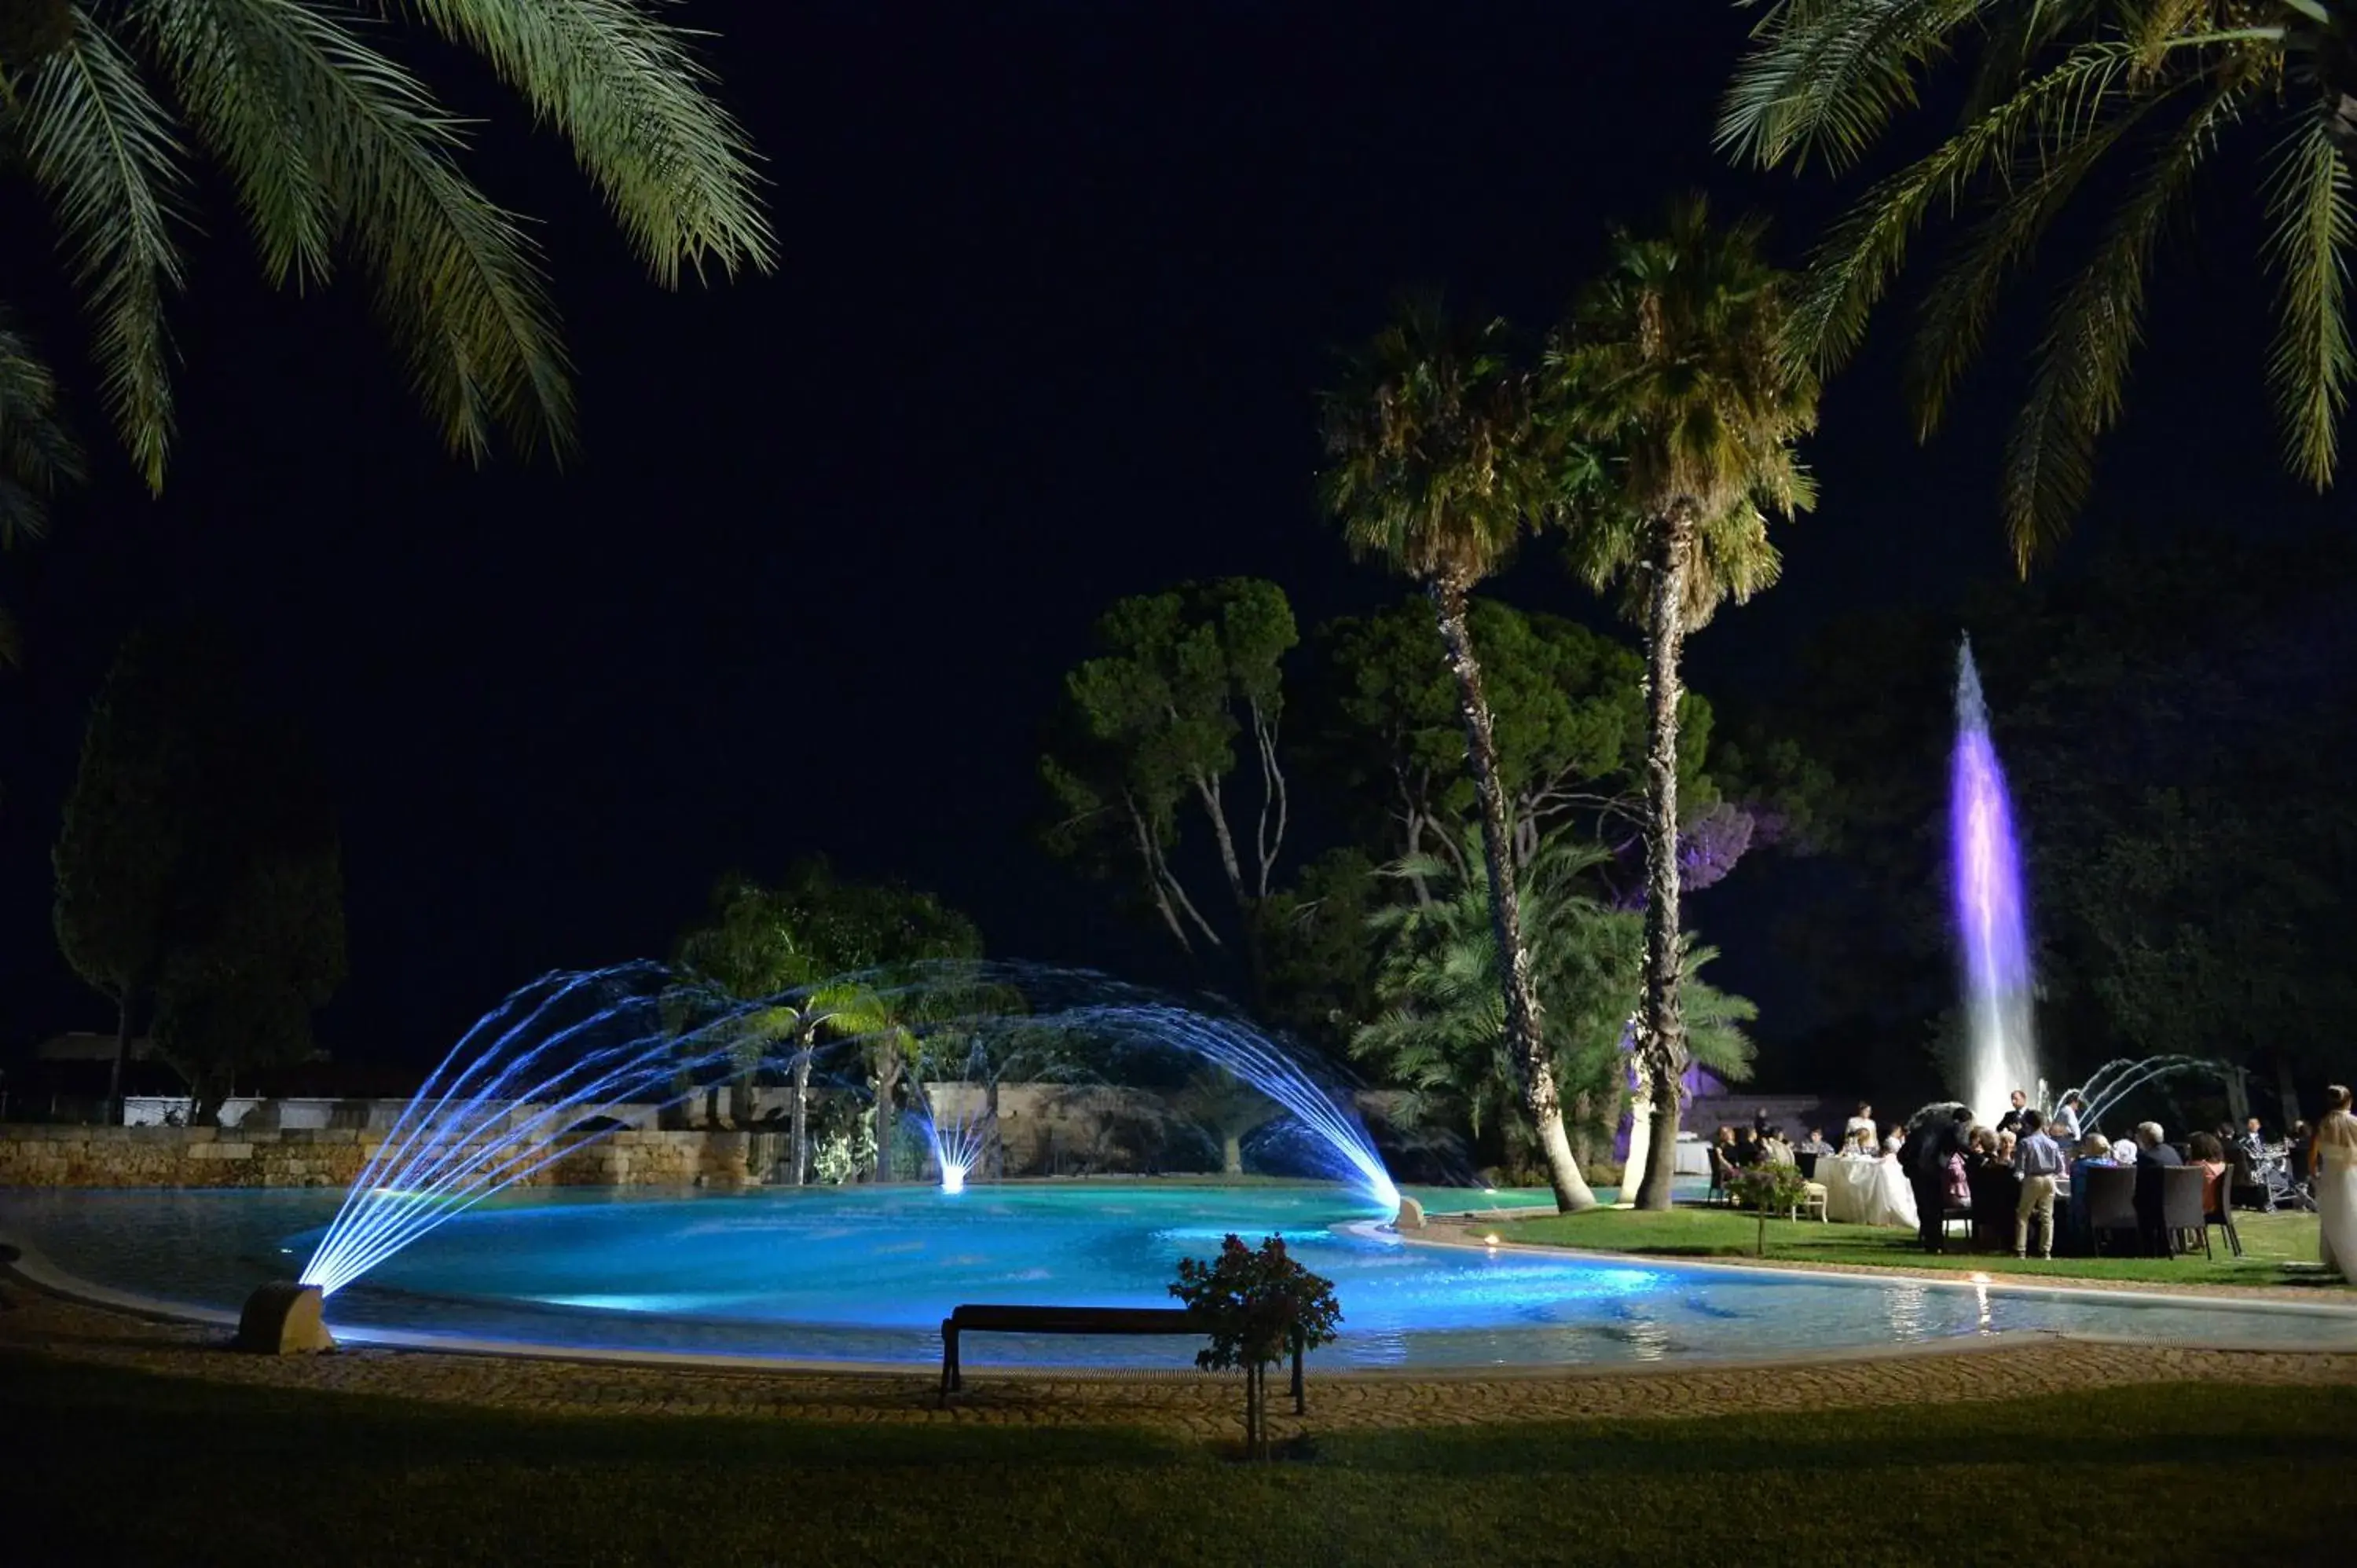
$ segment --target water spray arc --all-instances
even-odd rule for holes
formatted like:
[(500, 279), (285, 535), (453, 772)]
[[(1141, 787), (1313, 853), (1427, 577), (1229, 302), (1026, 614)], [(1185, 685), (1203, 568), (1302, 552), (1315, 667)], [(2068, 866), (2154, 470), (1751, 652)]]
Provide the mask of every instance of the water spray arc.
[(1979, 1116), (1995, 1117), (2015, 1087), (2029, 1089), (2036, 1080), (2032, 976), (2028, 947), (2026, 909), (2010, 801), (2002, 770), (1991, 740), (1979, 674), (1967, 637), (1959, 646), (1955, 697), (1957, 736), (1952, 760), (1950, 804), (1953, 899), (1963, 959), (1969, 1060), (1963, 1097)]
[(664, 1108), (701, 1093), (712, 1074), (733, 1065), (742, 1036), (737, 1026), (754, 1008), (667, 985), (656, 966), (633, 963), (605, 971), (554, 973), (515, 993), (469, 1031), (436, 1069), (354, 1183), (298, 1280), (328, 1296), (446, 1220), (619, 1128), (583, 1130), (582, 1120), (626, 1104)]
[[(909, 1084), (911, 1118), (930, 1146), (942, 1191), (954, 1195), (985, 1165), (995, 1132), (995, 1079), (1026, 1056), (990, 1050), (991, 1032), (1024, 1028), (1082, 1043), (1101, 1065), (1165, 1054), (1219, 1066), (1265, 1094), (1291, 1116), (1321, 1165), (1389, 1215), (1402, 1199), (1346, 1091), (1323, 1084), (1297, 1056), (1242, 1021), (1193, 1010), (1088, 972), (1019, 965), (933, 964), (840, 978), (766, 998), (737, 1000), (678, 980), (661, 965), (635, 962), (600, 971), (554, 972), (517, 991), (472, 1027), (435, 1069), (353, 1184), (296, 1282), (324, 1299), (462, 1212), (650, 1112), (681, 1104), (748, 1070), (748, 1057), (771, 1048), (780, 1069), (811, 1052), (807, 1041), (777, 1042), (761, 1024), (776, 1008), (856, 987), (928, 1016), (922, 1026), (893, 1025), (894, 1036), (915, 1039), (919, 1062), (944, 1063), (943, 1043), (955, 1042), (947, 1070), (970, 1077), (930, 1085), (920, 1071)], [(842, 1034), (822, 1047), (828, 1058), (856, 1065), (878, 1036)]]

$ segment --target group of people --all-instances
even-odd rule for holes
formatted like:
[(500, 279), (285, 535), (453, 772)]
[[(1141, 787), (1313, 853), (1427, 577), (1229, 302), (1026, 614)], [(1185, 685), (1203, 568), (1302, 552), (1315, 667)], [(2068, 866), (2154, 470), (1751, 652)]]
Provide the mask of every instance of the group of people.
[(1733, 1170), (1769, 1160), (1804, 1164), (1834, 1154), (1895, 1160), (1913, 1192), (1921, 1243), (1932, 1251), (1943, 1250), (1945, 1218), (1967, 1208), (1981, 1211), (1977, 1235), (1996, 1238), (2004, 1227), (1987, 1213), (1994, 1194), (2010, 1194), (2011, 1246), (2017, 1256), (2052, 1257), (2059, 1226), (2092, 1247), (2083, 1199), (2074, 1209), (2072, 1195), (2085, 1193), (2087, 1170), (2127, 1167), (2136, 1170), (2133, 1199), (2139, 1249), (2150, 1256), (2173, 1254), (2177, 1239), (2164, 1219), (2165, 1170), (2191, 1164), (2204, 1173), (2204, 1210), (2214, 1214), (2239, 1201), (2272, 1208), (2276, 1195), (2260, 1173), (2284, 1166), (2298, 1180), (2294, 1191), (2321, 1217), (2320, 1260), (2357, 1280), (2357, 1122), (2349, 1088), (2335, 1085), (2327, 1090), (2325, 1116), (2313, 1127), (2296, 1122), (2283, 1146), (2268, 1143), (2260, 1118), (2249, 1117), (2241, 1131), (2226, 1124), (2173, 1145), (2158, 1122), (2146, 1122), (2117, 1142), (2083, 1127), (2084, 1102), (2076, 1091), (2065, 1095), (2050, 1114), (2031, 1105), (2024, 1090), (2011, 1091), (2008, 1108), (1993, 1125), (1979, 1124), (1967, 1107), (1885, 1128), (1876, 1122), (1871, 1103), (1859, 1103), (1837, 1147), (1818, 1128), (1796, 1146), (1761, 1115), (1750, 1128), (1719, 1127), (1716, 1154)]

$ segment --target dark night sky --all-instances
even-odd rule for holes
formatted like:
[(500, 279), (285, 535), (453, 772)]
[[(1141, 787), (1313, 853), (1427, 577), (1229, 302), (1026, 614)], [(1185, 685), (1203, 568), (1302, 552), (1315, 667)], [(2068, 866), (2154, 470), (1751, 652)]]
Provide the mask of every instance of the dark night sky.
[[(9, 564), (33, 663), (1, 689), (0, 1040), (109, 1022), (53, 954), (46, 859), (88, 699), (124, 631), (189, 609), (236, 628), (264, 695), (301, 717), (328, 757), (342, 804), (354, 975), (321, 1026), (338, 1054), (411, 1058), (438, 1050), (487, 1004), (540, 971), (662, 951), (724, 866), (768, 871), (822, 849), (854, 874), (902, 874), (976, 913), (996, 951), (1139, 966), (1160, 955), (1033, 849), (1035, 729), (1106, 602), (1193, 576), (1251, 573), (1282, 582), (1306, 622), (1396, 591), (1345, 560), (1313, 506), (1313, 392), (1403, 284), (1444, 283), (1457, 298), (1541, 324), (1595, 260), (1608, 218), (1643, 219), (1685, 185), (1773, 211), (1792, 259), (1837, 193), (1730, 175), (1709, 150), (1711, 112), (1749, 18), (1713, 0), (1285, 0), (800, 1), (686, 9), (725, 37), (713, 52), (771, 168), (785, 262), (774, 277), (675, 296), (646, 285), (557, 146), (464, 70), (446, 71), (464, 105), (504, 119), (472, 166), (495, 194), (548, 220), (545, 237), (580, 373), (585, 455), (565, 472), (506, 458), (479, 474), (446, 460), (349, 287), (301, 301), (263, 289), (228, 209), (216, 205), (179, 314), (186, 427), (167, 497), (148, 501), (108, 449), (105, 482), (64, 510), (52, 542)], [(2006, 570), (1992, 507), (2005, 403), (2018, 382), (2000, 357), (1953, 428), (1927, 452), (1911, 442), (1885, 354), (1838, 383), (1814, 447), (1825, 505), (1787, 537), (1786, 584), (1714, 626), (1693, 648), (1694, 683), (1718, 696), (1770, 698), (1795, 645), (1829, 619), (1880, 601), (1944, 602), (1965, 578)], [(2148, 355), (2087, 534), (2179, 521), (2309, 521), (2333, 510), (2281, 480), (2257, 388), (2262, 336), (2246, 253), (2197, 224), (2159, 306), (2165, 324), (2203, 305), (2210, 325)], [(1775, 1004), (1772, 957), (1755, 933), (1774, 883), (1748, 871), (1695, 905), (1731, 983)], [(79, 350), (80, 323), (43, 309), (38, 248), (11, 243), (0, 279), (60, 352)], [(1503, 585), (1527, 607), (1595, 613), (1543, 557)]]

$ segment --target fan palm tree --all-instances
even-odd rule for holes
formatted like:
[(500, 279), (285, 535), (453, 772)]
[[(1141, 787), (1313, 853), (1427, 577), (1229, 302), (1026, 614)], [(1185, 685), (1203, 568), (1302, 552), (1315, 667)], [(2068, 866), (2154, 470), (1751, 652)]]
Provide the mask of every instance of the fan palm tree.
[(2357, 229), (2350, 159), (2357, 145), (2357, 5), (2349, 0), (1786, 0), (1765, 17), (1725, 103), (1720, 140), (1737, 155), (1765, 166), (1849, 166), (1877, 143), (1935, 66), (1955, 53), (1978, 57), (1964, 123), (1935, 149), (1871, 187), (1823, 243), (1792, 312), (1791, 352), (1824, 371), (1848, 356), (1925, 221), (1975, 204), (1979, 214), (1929, 289), (1909, 363), (1920, 435), (1934, 430), (2006, 284), (2099, 172), (2119, 191), (2088, 255), (2051, 307), (2004, 463), (2003, 510), (2018, 564), (2024, 570), (2065, 531), (2091, 489), (2095, 444), (2119, 417), (2159, 240), (2194, 181), (2238, 141), (2269, 145), (2270, 171), (2259, 186), (2269, 225), (2265, 258), (2276, 278), (2278, 328), (2267, 374), (2285, 428), (2288, 466), (2321, 490), (2331, 481), (2357, 349), (2352, 348), (2346, 299)]
[[(317, 288), (345, 263), (369, 277), (377, 311), (405, 357), (415, 390), (454, 451), (479, 460), (501, 429), (525, 445), (563, 449), (573, 420), (567, 369), (538, 255), (522, 220), (497, 205), (462, 172), (463, 124), (382, 48), (386, 30), (309, 0), (10, 0), (0, 7), (0, 163), (22, 171), (47, 201), (62, 259), (93, 322), (93, 356), (114, 430), (151, 489), (162, 486), (175, 424), (167, 303), (185, 281), (181, 244), (192, 223), (198, 156), (214, 163), (234, 193), (266, 276), (275, 287)], [(710, 78), (681, 31), (641, 0), (415, 0), (383, 9), (476, 56), (563, 137), (656, 282), (770, 264), (772, 244), (744, 134), (709, 94)]]
[(1510, 362), (1501, 321), (1467, 330), (1449, 320), (1436, 301), (1409, 304), (1351, 368), (1347, 383), (1325, 398), (1325, 443), (1331, 461), (1323, 478), (1324, 499), (1354, 555), (1377, 557), (1423, 585), (1432, 605), (1467, 734), (1467, 763), (1477, 799), (1511, 1073), (1534, 1122), (1559, 1207), (1568, 1213), (1596, 1202), (1569, 1147), (1521, 928), (1511, 837), (1490, 712), (1468, 623), (1469, 590), (1506, 561), (1523, 534), (1547, 517), (1551, 478), (1536, 439), (1526, 380)]
[[(1706, 202), (1697, 195), (1674, 204), (1664, 231), (1650, 238), (1616, 231), (1609, 271), (1580, 297), (1549, 353), (1549, 415), (1573, 441), (1583, 490), (1570, 540), (1574, 564), (1598, 589), (1619, 582), (1645, 636), (1647, 664), (1645, 999), (1639, 1033), (1641, 1065), (1650, 1086), (1674, 1086), (1687, 1063), (1681, 1013), (1678, 752), (1682, 647), (1727, 597), (1741, 602), (1775, 581), (1781, 563), (1767, 532), (1770, 514), (1789, 516), (1812, 503), (1813, 488), (1794, 445), (1814, 424), (1815, 383), (1779, 357), (1787, 280), (1760, 259), (1759, 224), (1713, 225)], [(1638, 1187), (1640, 1207), (1668, 1208), (1680, 1097), (1670, 1090), (1655, 1095), (1649, 1165)]]
[[(1474, 1133), (1519, 1122), (1495, 972), (1495, 944), (1481, 861), (1468, 854), (1469, 876), (1457, 876), (1450, 863), (1430, 856), (1411, 856), (1387, 869), (1394, 878), (1424, 877), (1439, 891), (1429, 902), (1405, 900), (1380, 912), (1372, 922), (1384, 941), (1377, 991), (1387, 1011), (1356, 1033), (1351, 1050), (1396, 1083), (1439, 1100), (1465, 1117)], [(1553, 1070), (1570, 1101), (1578, 1135), (1609, 1134), (1620, 1112), (1627, 1060), (1623, 1039), (1642, 992), (1642, 918), (1597, 897), (1589, 874), (1610, 858), (1599, 849), (1555, 834), (1544, 840), (1522, 875), (1522, 909), (1534, 960), (1534, 979), (1548, 1017)], [(1692, 1058), (1725, 1079), (1748, 1078), (1754, 1048), (1741, 1026), (1757, 1015), (1749, 1000), (1717, 992), (1698, 978), (1717, 952), (1705, 946), (1684, 950), (1685, 1015)]]

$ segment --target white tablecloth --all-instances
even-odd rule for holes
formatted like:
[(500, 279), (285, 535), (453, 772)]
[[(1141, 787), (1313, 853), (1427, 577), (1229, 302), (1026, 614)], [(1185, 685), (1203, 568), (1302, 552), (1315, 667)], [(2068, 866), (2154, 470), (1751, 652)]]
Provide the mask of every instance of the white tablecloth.
[(1834, 1221), (1918, 1228), (1919, 1216), (1911, 1189), (1896, 1159), (1846, 1156), (1819, 1160), (1815, 1177), (1827, 1190), (1827, 1217)]

